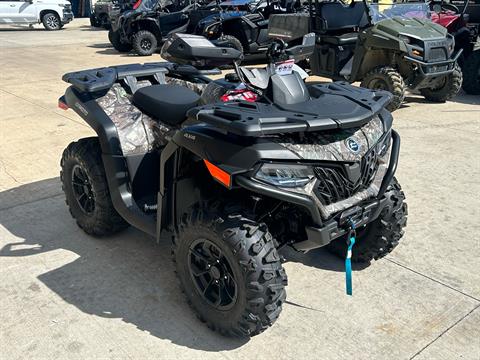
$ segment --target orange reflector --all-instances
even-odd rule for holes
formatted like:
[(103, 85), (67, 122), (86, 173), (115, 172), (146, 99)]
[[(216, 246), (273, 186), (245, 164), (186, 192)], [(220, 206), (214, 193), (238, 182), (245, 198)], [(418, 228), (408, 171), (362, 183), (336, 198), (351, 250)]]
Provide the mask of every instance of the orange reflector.
[(413, 54), (417, 56), (421, 56), (422, 54), (422, 52), (420, 51), (415, 49), (415, 50), (412, 51)]
[(231, 177), (228, 173), (211, 163), (207, 160), (204, 160), (205, 163), (209, 171), (213, 178), (214, 178), (222, 184), (229, 188), (231, 187)]

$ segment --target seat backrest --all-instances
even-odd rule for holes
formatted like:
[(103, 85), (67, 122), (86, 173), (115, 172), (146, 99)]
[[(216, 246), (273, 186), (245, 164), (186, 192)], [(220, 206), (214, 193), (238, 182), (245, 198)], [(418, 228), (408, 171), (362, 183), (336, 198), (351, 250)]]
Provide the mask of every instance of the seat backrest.
[(323, 21), (323, 31), (333, 31), (350, 29), (354, 28), (363, 27), (368, 24), (368, 17), (366, 8), (364, 3), (360, 1), (355, 1), (350, 5), (345, 5), (338, 1), (334, 2), (321, 2), (317, 3), (316, 13)]

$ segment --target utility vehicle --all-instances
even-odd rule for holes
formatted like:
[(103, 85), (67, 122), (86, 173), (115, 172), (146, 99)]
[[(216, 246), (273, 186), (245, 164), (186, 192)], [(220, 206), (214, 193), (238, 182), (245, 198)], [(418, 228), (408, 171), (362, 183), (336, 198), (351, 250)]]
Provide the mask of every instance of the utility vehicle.
[[(399, 156), (400, 137), (392, 128), (392, 115), (384, 108), (390, 100), (390, 93), (353, 87), (346, 82), (307, 86), (290, 58), (301, 60), (314, 50), (313, 34), (300, 45), (287, 49), (281, 40), (272, 44), (268, 68), (243, 68), (239, 64), (243, 55), (235, 49), (216, 47), (204, 37), (174, 33), (162, 47), (162, 57), (170, 62), (114, 66), (65, 74), (62, 79), (71, 84), (59, 101), (59, 107), (72, 109), (94, 129), (97, 135), (70, 144), (64, 151), (61, 162), (61, 180), (71, 214), (83, 231), (95, 236), (111, 235), (131, 225), (160, 239), (172, 235), (172, 254), (182, 289), (199, 318), (223, 334), (250, 336), (260, 333), (277, 319), (286, 296), (287, 277), (278, 250), (287, 244), (303, 252), (324, 246), (343, 257), (346, 253), (347, 237), (355, 226), (358, 237), (352, 261), (370, 261), (386, 255), (398, 244), (406, 224), (407, 208), (404, 194), (394, 176)], [(235, 93), (243, 91), (255, 94), (255, 101), (219, 99), (211, 96), (214, 88)], [(206, 76), (220, 73), (212, 68), (234, 62), (236, 75), (213, 81)]]
[(448, 32), (454, 36), (455, 40), (455, 50), (462, 50), (462, 54), (457, 61), (462, 70), (463, 78), (463, 82), (462, 86), (463, 90), (469, 94), (480, 95), (480, 49), (478, 46), (480, 27), (480, 19), (472, 18), (478, 22), (471, 21), (470, 16), (467, 12), (467, 9), (471, 9), (469, 0), (465, 0), (461, 5), (459, 2), (454, 3), (442, 1), (435, 1), (431, 3), (432, 11), (432, 21), (433, 21), (447, 28)]
[(197, 25), (203, 18), (221, 15), (221, 17), (240, 16), (246, 13), (245, 8), (251, 0), (242, 0), (219, 2), (215, 2), (205, 5), (196, 2), (192, 3), (181, 1), (174, 4), (156, 0), (139, 0), (135, 5), (133, 10), (126, 12), (120, 16), (116, 22), (112, 24), (112, 28), (109, 34), (109, 38), (114, 47), (121, 52), (131, 51), (132, 47), (138, 55), (145, 56), (152, 55), (163, 42), (169, 34), (178, 33), (194, 33)]
[(393, 94), (393, 99), (387, 108), (392, 111), (400, 107), (405, 97), (405, 89), (418, 90), (429, 101), (443, 102), (455, 96), (462, 85), (462, 74), (456, 62), (462, 51), (454, 52), (454, 39), (443, 27), (430, 21), (429, 4), (423, 1), (393, 0), (356, 1), (346, 4), (340, 0), (326, 1), (310, 0), (308, 14), (299, 14), (295, 16), (274, 15), (270, 22), (275, 21), (276, 33), (280, 36), (289, 37), (289, 32), (296, 28), (303, 29), (304, 33), (314, 31), (317, 35), (317, 44), (316, 51), (309, 61), (312, 73), (337, 80), (360, 81), (362, 87), (387, 90)]

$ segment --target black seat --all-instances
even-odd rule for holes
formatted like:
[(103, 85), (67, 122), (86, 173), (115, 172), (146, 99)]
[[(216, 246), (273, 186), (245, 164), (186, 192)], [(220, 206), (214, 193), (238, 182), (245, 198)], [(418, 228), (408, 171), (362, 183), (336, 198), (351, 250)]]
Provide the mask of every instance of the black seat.
[(153, 118), (170, 125), (176, 126), (183, 122), (186, 118), (186, 112), (197, 105), (200, 99), (199, 95), (193, 91), (185, 87), (177, 85), (154, 85), (141, 88), (134, 93), (132, 101), (134, 105), (147, 115)]
[(321, 42), (322, 42), (335, 45), (350, 45), (355, 44), (358, 38), (358, 33), (348, 33), (344, 34), (335, 36), (329, 35), (321, 35), (320, 38)]

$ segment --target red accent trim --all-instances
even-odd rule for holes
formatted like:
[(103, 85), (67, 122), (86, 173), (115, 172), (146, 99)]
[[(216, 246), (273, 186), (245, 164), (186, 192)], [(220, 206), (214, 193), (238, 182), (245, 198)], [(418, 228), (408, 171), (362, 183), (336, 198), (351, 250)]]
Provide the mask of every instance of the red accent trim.
[(141, 5), (142, 1), (143, 0), (137, 0), (135, 4), (133, 5), (133, 9), (136, 9)]
[(228, 173), (211, 163), (207, 160), (203, 160), (206, 165), (212, 177), (218, 181), (225, 186), (229, 188), (231, 187), (231, 177)]
[(65, 103), (59, 100), (58, 103), (58, 107), (63, 110), (68, 110), (69, 108), (69, 106)]

